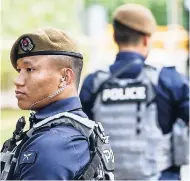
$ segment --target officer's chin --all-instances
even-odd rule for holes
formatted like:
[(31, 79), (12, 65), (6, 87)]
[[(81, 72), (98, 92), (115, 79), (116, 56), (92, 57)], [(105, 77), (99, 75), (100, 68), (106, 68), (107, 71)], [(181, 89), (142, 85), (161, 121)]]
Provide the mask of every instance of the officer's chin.
[(19, 101), (18, 99), (18, 107), (23, 110), (29, 110), (30, 108), (30, 104), (26, 103), (22, 101)]

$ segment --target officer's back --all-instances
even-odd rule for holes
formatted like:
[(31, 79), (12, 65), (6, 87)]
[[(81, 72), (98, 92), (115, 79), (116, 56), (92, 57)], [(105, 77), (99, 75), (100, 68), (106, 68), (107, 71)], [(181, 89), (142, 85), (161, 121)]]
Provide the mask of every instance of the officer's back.
[(81, 89), (80, 96), (84, 112), (93, 120), (100, 120), (109, 134), (115, 157), (116, 164), (115, 175), (116, 179), (167, 179), (179, 179), (179, 166), (174, 166), (172, 162), (173, 156), (171, 152), (172, 147), (171, 140), (171, 133), (173, 125), (177, 118), (180, 118), (187, 123), (189, 118), (189, 89), (186, 80), (176, 71), (174, 67), (170, 67), (159, 70), (144, 64), (145, 58), (147, 57), (151, 44), (151, 37), (156, 27), (156, 22), (151, 12), (147, 9), (139, 5), (127, 4), (118, 8), (115, 13), (113, 22), (114, 32), (114, 39), (118, 46), (119, 50), (114, 64), (110, 66), (108, 71), (98, 71), (88, 76), (85, 80)]

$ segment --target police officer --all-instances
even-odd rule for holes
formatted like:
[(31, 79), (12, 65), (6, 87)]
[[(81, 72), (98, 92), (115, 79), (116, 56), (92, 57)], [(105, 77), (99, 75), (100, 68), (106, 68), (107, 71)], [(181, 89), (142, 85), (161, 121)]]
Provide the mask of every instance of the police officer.
[[(11, 63), (18, 73), (18, 75), (15, 81), (16, 88), (15, 92), (19, 108), (26, 110), (33, 110), (36, 114), (31, 114), (30, 121), (30, 130), (26, 133), (22, 131), (24, 124), (24, 118), (19, 119), (17, 126), (12, 138), (5, 143), (2, 150), (1, 159), (4, 169), (1, 174), (1, 179), (32, 180), (58, 180), (81, 179), (103, 178), (105, 176), (98, 173), (101, 171), (106, 171), (102, 168), (98, 168), (102, 165), (101, 157), (94, 153), (94, 148), (91, 144), (95, 144), (96, 140), (90, 137), (93, 133), (95, 128), (99, 128), (94, 122), (89, 120), (82, 110), (81, 103), (77, 92), (79, 84), (81, 71), (83, 66), (82, 57), (75, 42), (64, 32), (60, 30), (51, 28), (40, 29), (32, 33), (28, 33), (23, 35), (18, 38), (12, 47), (11, 52)], [(106, 142), (107, 147), (107, 151), (111, 152), (106, 135), (102, 136), (103, 128), (98, 132)], [(113, 170), (108, 164), (108, 169)], [(19, 145), (16, 141), (22, 141)], [(106, 163), (109, 163), (110, 156)], [(91, 163), (95, 160), (96, 164)], [(89, 169), (90, 164), (90, 173)]]
[[(115, 157), (115, 176), (116, 180), (124, 179), (139, 180), (157, 179), (172, 180), (180, 179), (180, 166), (185, 163), (188, 145), (187, 130), (186, 124), (189, 120), (189, 89), (187, 81), (176, 71), (175, 67), (165, 67), (160, 70), (145, 64), (145, 60), (150, 49), (151, 43), (151, 39), (156, 27), (156, 21), (150, 10), (140, 5), (134, 4), (125, 4), (116, 9), (113, 17), (114, 39), (119, 49), (115, 62), (110, 66), (108, 70), (101, 70), (91, 74), (85, 79), (81, 89), (80, 96), (83, 110), (91, 120), (99, 120), (103, 125), (105, 129), (110, 136), (110, 141)], [(186, 141), (183, 145), (179, 138), (173, 134), (173, 130), (186, 135)], [(180, 131), (172, 126), (176, 123), (177, 117), (184, 121), (180, 123), (185, 131)], [(180, 164), (174, 163), (176, 157), (180, 160)]]

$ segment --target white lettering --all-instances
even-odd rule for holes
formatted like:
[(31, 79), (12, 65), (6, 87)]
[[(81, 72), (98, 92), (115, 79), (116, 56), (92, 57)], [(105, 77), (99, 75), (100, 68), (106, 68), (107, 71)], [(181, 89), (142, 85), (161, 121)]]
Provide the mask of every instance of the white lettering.
[(110, 148), (110, 150), (103, 150), (104, 155), (105, 155), (106, 161), (108, 164), (110, 159), (113, 164), (114, 162), (114, 157), (113, 152)]
[(102, 93), (102, 99), (103, 101), (107, 101), (110, 97), (110, 94), (111, 90), (109, 89), (104, 89)]
[(108, 101), (108, 100), (112, 101), (123, 100), (142, 100), (146, 99), (146, 87), (142, 86), (144, 87), (134, 87), (120, 88), (104, 89), (102, 93), (102, 100), (104, 101)]

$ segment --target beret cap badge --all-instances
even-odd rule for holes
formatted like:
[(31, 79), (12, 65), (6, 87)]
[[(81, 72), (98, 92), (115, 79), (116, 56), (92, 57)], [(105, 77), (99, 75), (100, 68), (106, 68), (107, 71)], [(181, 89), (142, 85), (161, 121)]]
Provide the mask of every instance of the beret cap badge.
[(33, 42), (32, 41), (29, 37), (23, 37), (20, 41), (20, 45), (21, 49), (25, 52), (29, 52), (33, 50), (34, 46)]

